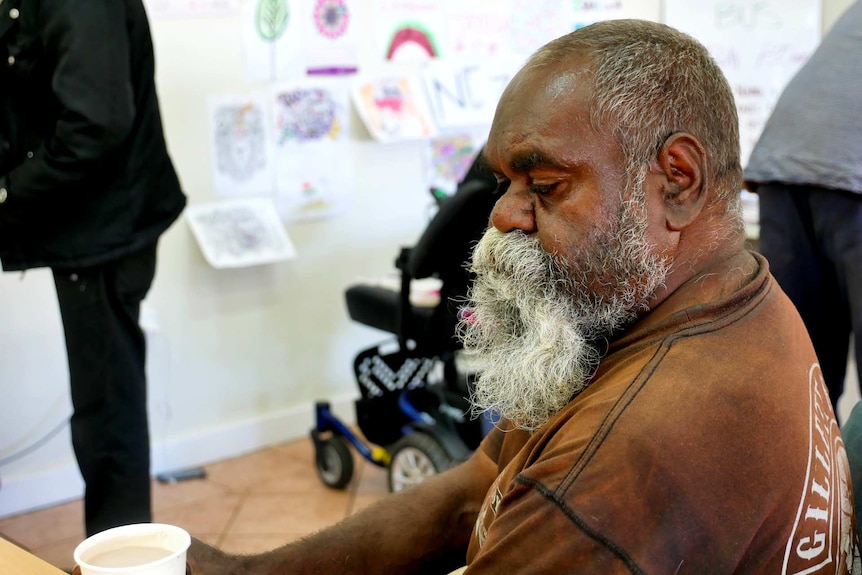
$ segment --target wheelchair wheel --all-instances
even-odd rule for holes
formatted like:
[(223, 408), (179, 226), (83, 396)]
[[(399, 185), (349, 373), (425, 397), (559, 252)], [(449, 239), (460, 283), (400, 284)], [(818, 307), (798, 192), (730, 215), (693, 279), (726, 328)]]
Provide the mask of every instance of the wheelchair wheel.
[(334, 435), (316, 443), (316, 451), (315, 455), (318, 474), (323, 483), (327, 486), (334, 489), (344, 489), (352, 479), (354, 469), (353, 458), (348, 446), (342, 437)]
[(396, 442), (391, 450), (392, 457), (388, 470), (389, 488), (391, 492), (398, 492), (420, 483), (426, 479), (451, 467), (453, 461), (438, 440), (429, 434), (418, 432), (414, 432), (403, 437)]

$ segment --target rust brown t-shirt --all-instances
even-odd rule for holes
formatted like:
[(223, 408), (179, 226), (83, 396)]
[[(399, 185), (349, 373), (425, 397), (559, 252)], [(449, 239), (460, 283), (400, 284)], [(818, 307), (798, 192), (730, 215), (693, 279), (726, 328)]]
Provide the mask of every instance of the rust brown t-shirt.
[(758, 271), (750, 277), (716, 276), (687, 283), (611, 345), (589, 387), (535, 433), (494, 430), (480, 447), (499, 464), (500, 475), (486, 497), (469, 546), (467, 574), (707, 574), (756, 573), (787, 574), (856, 573), (860, 571), (848, 467), (843, 444), (810, 340), (794, 308), (769, 274), (766, 262), (757, 255)]

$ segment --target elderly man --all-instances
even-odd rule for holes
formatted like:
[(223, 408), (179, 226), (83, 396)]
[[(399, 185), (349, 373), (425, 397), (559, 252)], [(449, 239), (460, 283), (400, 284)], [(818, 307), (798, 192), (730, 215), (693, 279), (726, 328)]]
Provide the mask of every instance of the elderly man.
[(549, 43), (533, 56), (502, 95), (484, 154), (501, 193), (471, 264), (477, 275), (462, 338), (481, 366), (474, 402), (505, 417), (468, 461), (306, 540), (257, 556), (231, 557), (196, 541), (189, 556), (197, 574), (428, 573), (449, 556), (466, 563), (466, 574), (767, 573), (857, 573), (859, 564), (847, 464), (840, 435), (810, 341), (798, 315), (769, 274), (765, 259), (746, 251), (738, 201), (741, 177), (735, 105), (725, 79), (702, 45), (666, 26), (638, 20), (595, 24)]

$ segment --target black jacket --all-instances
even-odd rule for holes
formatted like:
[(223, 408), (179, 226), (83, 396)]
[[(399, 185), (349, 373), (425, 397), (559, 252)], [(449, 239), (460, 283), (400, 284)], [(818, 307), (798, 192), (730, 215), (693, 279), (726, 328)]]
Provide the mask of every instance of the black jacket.
[(147, 18), (141, 0), (0, 0), (0, 221), (0, 260), (5, 271), (47, 266), (61, 269), (99, 265), (153, 243), (181, 213), (186, 201), (165, 145), (154, 81), (154, 55)]

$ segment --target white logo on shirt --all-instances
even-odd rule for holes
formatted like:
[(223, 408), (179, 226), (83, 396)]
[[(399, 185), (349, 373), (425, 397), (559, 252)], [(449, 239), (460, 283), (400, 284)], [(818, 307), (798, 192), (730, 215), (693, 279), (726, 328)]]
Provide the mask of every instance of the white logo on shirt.
[(794, 527), (786, 546), (782, 575), (803, 575), (817, 572), (824, 567), (843, 559), (851, 561), (856, 552), (852, 530), (852, 508), (848, 474), (848, 465), (843, 442), (835, 419), (819, 365), (814, 363), (809, 371), (810, 414), (808, 462), (804, 490), (801, 495)]

